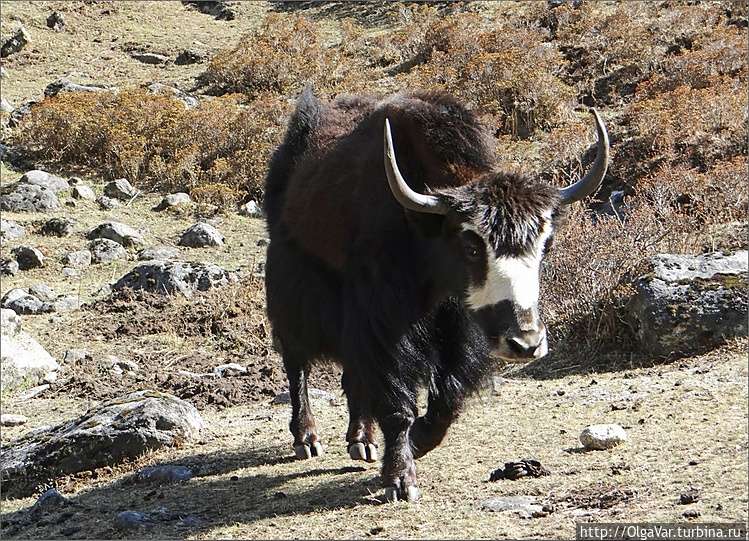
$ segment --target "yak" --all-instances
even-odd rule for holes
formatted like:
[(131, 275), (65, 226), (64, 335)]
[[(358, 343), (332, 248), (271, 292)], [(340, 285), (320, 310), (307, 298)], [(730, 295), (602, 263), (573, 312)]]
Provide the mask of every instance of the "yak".
[[(411, 90), (387, 96), (365, 94), (341, 96), (328, 103), (319, 100), (308, 85), (299, 98), (283, 140), (270, 157), (265, 186), (264, 206), (270, 240), (266, 260), (266, 299), (274, 346), (281, 354), (288, 379), (292, 406), (290, 426), (296, 456), (302, 459), (323, 455), (323, 448), (308, 397), (307, 378), (316, 361), (334, 361), (342, 367), (341, 384), (348, 403), (349, 423), (346, 438), (350, 458), (372, 462), (378, 459), (377, 423), (384, 442), (381, 475), (386, 501), (418, 499), (416, 460), (440, 444), (470, 394), (478, 389), (498, 358), (512, 362), (536, 360), (548, 353), (546, 329), (538, 313), (540, 266), (566, 206), (597, 191), (608, 168), (609, 146), (606, 128), (598, 113), (592, 109), (598, 133), (597, 154), (589, 172), (573, 185), (558, 189), (531, 176), (497, 168), (492, 135), (473, 112), (444, 91)], [(427, 410), (419, 416), (417, 393), (427, 391)]]

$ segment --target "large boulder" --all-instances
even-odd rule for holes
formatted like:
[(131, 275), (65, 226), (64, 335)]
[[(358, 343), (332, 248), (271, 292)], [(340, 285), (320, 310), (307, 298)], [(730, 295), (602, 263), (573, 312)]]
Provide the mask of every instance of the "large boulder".
[(699, 255), (677, 255), (663, 254), (650, 259), (654, 271), (637, 279), (635, 283), (636, 293), (628, 307), (628, 321), (635, 331), (644, 350), (659, 356), (679, 356), (695, 354), (716, 347), (728, 339), (747, 335), (747, 320), (749, 312), (749, 263), (747, 251), (739, 251), (731, 254), (715, 253)]
[(22, 329), (21, 319), (14, 310), (2, 308), (0, 312), (0, 385), (4, 394), (20, 388), (25, 385), (36, 385), (49, 373), (58, 370), (59, 366), (56, 360), (35, 340)]
[(125, 288), (138, 289), (165, 294), (181, 293), (190, 298), (195, 291), (205, 291), (214, 287), (224, 285), (231, 281), (235, 280), (235, 276), (216, 264), (165, 260), (157, 260), (139, 265), (121, 278), (114, 284), (113, 289), (117, 290)]
[(0, 209), (12, 212), (54, 212), (60, 210), (60, 203), (54, 191), (47, 187), (34, 184), (24, 183), (19, 182), (3, 187), (0, 197)]
[(77, 419), (54, 426), (34, 430), (4, 447), (0, 462), (0, 476), (5, 494), (12, 497), (23, 497), (32, 493), (37, 485), (59, 476), (117, 464), (127, 459), (136, 459), (144, 454), (163, 447), (182, 444), (197, 439), (206, 426), (198, 411), (190, 404), (173, 396), (155, 391), (139, 391), (97, 405)]

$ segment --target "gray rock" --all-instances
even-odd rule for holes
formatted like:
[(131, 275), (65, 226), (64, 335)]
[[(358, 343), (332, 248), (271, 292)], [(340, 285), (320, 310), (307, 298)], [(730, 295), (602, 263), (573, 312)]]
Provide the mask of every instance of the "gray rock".
[(184, 50), (179, 54), (175, 60), (175, 65), (188, 65), (197, 63), (201, 63), (205, 62), (208, 58), (208, 53), (203, 51), (192, 48), (189, 48)]
[(71, 218), (63, 217), (56, 217), (49, 220), (42, 225), (40, 232), (46, 235), (52, 235), (60, 237), (66, 237), (73, 234), (78, 223), (77, 221)]
[(48, 188), (36, 185), (24, 183), (15, 183), (4, 187), (0, 196), (0, 209), (13, 212), (53, 212), (60, 210), (60, 204), (58, 199), (54, 192)]
[(66, 26), (64, 18), (62, 14), (58, 11), (53, 11), (49, 16), (46, 21), (46, 25), (50, 28), (57, 32), (62, 32), (66, 30)]
[(28, 288), (28, 293), (36, 297), (40, 300), (45, 302), (49, 302), (54, 301), (57, 297), (57, 295), (52, 288), (42, 283), (38, 283), (33, 285)]
[(167, 56), (154, 53), (134, 53), (130, 56), (136, 60), (143, 63), (153, 65), (158, 65), (167, 63), (169, 61), (169, 57)]
[(116, 199), (105, 196), (99, 196), (96, 200), (102, 210), (111, 210), (119, 206), (119, 202)]
[(121, 278), (112, 286), (116, 290), (125, 288), (140, 289), (166, 294), (170, 294), (178, 292), (190, 297), (196, 291), (203, 291), (226, 284), (236, 278), (224, 269), (214, 264), (178, 261), (171, 261), (157, 260), (152, 262), (139, 265)]
[(62, 296), (58, 297), (52, 301), (45, 302), (42, 308), (42, 312), (55, 312), (57, 313), (74, 311), (80, 309), (80, 299), (74, 295)]
[(147, 453), (165, 446), (180, 445), (196, 439), (206, 427), (199, 413), (192, 405), (173, 396), (153, 391), (140, 391), (94, 406), (80, 418), (39, 431), (32, 432), (4, 446), (4, 451), (0, 459), (0, 476), (5, 494), (9, 497), (21, 497), (32, 493), (39, 482), (50, 478), (117, 464), (125, 460), (140, 458)]
[(160, 260), (166, 260), (173, 259), (179, 256), (181, 252), (179, 248), (171, 246), (164, 246), (160, 247), (147, 248), (138, 252), (137, 259), (143, 261)]
[(184, 466), (166, 465), (145, 468), (137, 474), (136, 479), (140, 483), (172, 484), (184, 482), (192, 478), (194, 474), (190, 468)]
[(92, 256), (92, 261), (95, 263), (106, 263), (121, 259), (127, 259), (127, 252), (122, 245), (112, 240), (103, 238), (99, 238), (91, 241), (88, 245), (88, 249)]
[(31, 41), (31, 37), (23, 26), (21, 26), (14, 35), (9, 38), (0, 48), (0, 57), (4, 58), (12, 54), (19, 52), (25, 48), (27, 44)]
[(81, 363), (87, 360), (90, 360), (92, 356), (90, 352), (84, 350), (76, 349), (70, 349), (65, 352), (63, 359), (63, 364), (73, 365), (73, 366)]
[(45, 513), (51, 512), (63, 507), (71, 506), (70, 500), (66, 498), (55, 488), (52, 488), (43, 493), (30, 509), (30, 514), (34, 519)]
[(4, 240), (17, 240), (21, 238), (25, 233), (25, 228), (22, 226), (10, 220), (0, 219), (0, 237)]
[(114, 520), (114, 528), (125, 531), (132, 530), (137, 530), (143, 528), (150, 529), (155, 525), (149, 515), (135, 511), (125, 511), (118, 513)]
[(62, 257), (62, 263), (65, 265), (74, 269), (81, 269), (90, 266), (92, 262), (92, 253), (88, 249), (65, 253)]
[(29, 400), (35, 398), (49, 390), (52, 386), (48, 384), (42, 384), (26, 390), (18, 394), (17, 399), (20, 400)]
[(137, 231), (121, 223), (113, 221), (109, 221), (101, 224), (92, 230), (87, 235), (87, 239), (91, 240), (104, 238), (112, 240), (120, 244), (124, 247), (136, 247), (146, 245), (146, 240)]
[[(328, 392), (319, 389), (309, 388), (308, 393), (310, 398), (324, 400), (330, 402), (336, 401), (336, 396)], [(283, 391), (273, 398), (271, 404), (277, 405), (282, 404), (291, 404), (290, 391)]]
[(61, 93), (74, 92), (101, 92), (109, 90), (108, 87), (100, 85), (84, 85), (73, 82), (67, 77), (64, 77), (47, 85), (44, 90), (44, 95), (47, 97), (54, 97)]
[(241, 206), (238, 213), (243, 216), (256, 217), (262, 217), (263, 213), (261, 207), (253, 200), (248, 202)]
[(636, 333), (643, 349), (654, 355), (665, 356), (679, 356), (695, 354), (714, 348), (728, 339), (747, 335), (747, 320), (749, 313), (749, 267), (747, 250), (728, 255), (717, 253), (696, 256), (684, 255), (662, 255), (651, 259), (654, 269), (652, 273), (635, 280), (636, 293), (627, 307), (627, 320)]
[(586, 449), (593, 450), (605, 450), (619, 445), (627, 441), (627, 435), (625, 431), (621, 426), (614, 424), (598, 424), (586, 427), (581, 433), (579, 437), (580, 441)]
[(11, 113), (14, 109), (10, 104), (5, 98), (0, 98), (0, 112), (4, 112)]
[(32, 170), (24, 174), (17, 182), (35, 185), (47, 188), (56, 194), (69, 188), (68, 182), (63, 178), (41, 170)]
[(112, 355), (106, 355), (101, 358), (101, 363), (111, 374), (120, 376), (126, 373), (130, 375), (134, 375), (138, 373), (139, 369), (138, 365), (133, 361), (121, 359)]
[(0, 272), (4, 275), (9, 275), (14, 276), (19, 270), (19, 266), (17, 260), (4, 258), (0, 262)]
[(19, 426), (28, 423), (28, 417), (18, 414), (0, 414), (0, 425), (8, 427), (15, 426)]
[(105, 185), (104, 190), (104, 195), (113, 198), (125, 201), (128, 201), (137, 195), (138, 192), (134, 189), (127, 179), (121, 178), (113, 181)]
[(534, 518), (544, 516), (548, 514), (544, 509), (544, 507), (536, 498), (525, 496), (505, 496), (483, 501), (480, 505), (480, 509), (493, 512), (509, 512), (517, 514), (522, 518)]
[(50, 372), (55, 371), (59, 368), (57, 361), (34, 339), (22, 330), (21, 318), (13, 310), (2, 308), (0, 312), (0, 331), (1, 335), (0, 356), (0, 382), (4, 393), (10, 392), (31, 381), (38, 380)]
[(184, 92), (176, 88), (159, 83), (153, 83), (148, 86), (149, 93), (166, 95), (170, 95), (175, 97), (184, 103), (185, 107), (189, 109), (198, 106), (200, 101), (196, 98), (188, 95)]
[(197, 248), (211, 246), (221, 246), (224, 242), (224, 237), (211, 225), (203, 222), (199, 222), (188, 228), (181, 237), (178, 244), (182, 246), (193, 247)]
[(35, 268), (45, 267), (46, 259), (41, 251), (34, 247), (23, 246), (19, 246), (12, 249), (11, 252), (15, 257), (21, 271)]
[(92, 188), (86, 185), (82, 184), (78, 184), (72, 187), (71, 194), (73, 198), (78, 199), (95, 200), (96, 196)]
[(165, 196), (157, 206), (152, 209), (155, 211), (160, 211), (168, 209), (172, 207), (183, 205), (191, 205), (192, 201), (188, 193), (181, 192), (170, 194)]
[(246, 375), (248, 373), (248, 369), (236, 363), (229, 363), (222, 365), (218, 366), (213, 370), (217, 377), (238, 376), (242, 375)]

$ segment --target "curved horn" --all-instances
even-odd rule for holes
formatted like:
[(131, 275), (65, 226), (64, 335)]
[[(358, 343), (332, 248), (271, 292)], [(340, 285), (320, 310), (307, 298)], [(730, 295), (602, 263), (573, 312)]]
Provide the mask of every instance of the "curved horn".
[(409, 187), (399, 170), (395, 156), (389, 119), (385, 118), (385, 153), (384, 157), (386, 174), (392, 192), (398, 202), (405, 208), (413, 211), (444, 215), (448, 213), (449, 207), (437, 197), (416, 192)]
[(566, 188), (559, 190), (560, 200), (561, 204), (566, 205), (579, 201), (597, 191), (606, 173), (608, 167), (610, 152), (608, 134), (605, 125), (598, 112), (594, 109), (590, 109), (595, 118), (596, 126), (598, 134), (598, 145), (596, 159), (591, 169), (584, 177), (574, 184)]

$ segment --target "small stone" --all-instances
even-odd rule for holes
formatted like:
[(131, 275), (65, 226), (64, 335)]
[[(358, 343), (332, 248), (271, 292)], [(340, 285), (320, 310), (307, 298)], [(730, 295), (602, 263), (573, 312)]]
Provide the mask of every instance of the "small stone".
[(9, 259), (3, 258), (0, 262), (0, 273), (7, 275), (14, 276), (19, 270), (19, 266), (17, 261), (13, 259)]
[(188, 193), (181, 192), (170, 194), (165, 196), (157, 206), (152, 209), (155, 211), (160, 211), (168, 209), (173, 207), (180, 206), (184, 206), (191, 205), (192, 201)]
[(579, 439), (585, 448), (591, 450), (605, 450), (619, 445), (627, 440), (627, 434), (621, 426), (614, 424), (600, 424), (587, 427), (581, 432)]
[(8, 427), (13, 426), (17, 426), (25, 424), (28, 422), (28, 417), (18, 414), (0, 414), (0, 425)]
[(180, 239), (178, 244), (182, 246), (195, 247), (220, 246), (224, 245), (224, 237), (212, 226), (203, 222), (199, 222), (186, 230)]
[(44, 384), (42, 385), (36, 386), (23, 392), (19, 394), (17, 398), (20, 400), (28, 400), (36, 397), (40, 395), (49, 390), (51, 386), (48, 384)]
[(167, 56), (154, 53), (135, 53), (130, 56), (136, 60), (143, 63), (153, 65), (158, 65), (167, 63), (169, 61), (169, 57)]
[(49, 302), (53, 301), (57, 298), (57, 294), (48, 286), (42, 283), (38, 283), (33, 285), (28, 288), (28, 292), (42, 301)]
[(78, 184), (74, 185), (71, 191), (72, 198), (78, 199), (95, 200), (96, 196), (92, 188), (86, 185)]
[(115, 528), (122, 530), (131, 530), (143, 528), (150, 528), (152, 525), (152, 521), (148, 515), (135, 511), (122, 511), (115, 517), (114, 524)]
[(35, 503), (30, 510), (30, 514), (35, 517), (43, 513), (51, 511), (69, 505), (71, 501), (66, 498), (56, 489), (53, 488), (46, 491)]
[(25, 233), (25, 228), (17, 223), (3, 219), (0, 222), (0, 237), (4, 240), (16, 240), (22, 237)]
[(90, 266), (92, 261), (92, 253), (88, 250), (79, 250), (81, 251), (68, 252), (62, 256), (62, 263), (65, 265), (74, 269), (81, 269)]
[(88, 249), (92, 255), (92, 261), (95, 263), (105, 263), (120, 259), (127, 259), (127, 252), (122, 245), (112, 240), (104, 238), (99, 238), (89, 242)]
[(77, 223), (74, 219), (63, 217), (55, 217), (44, 223), (41, 228), (41, 233), (47, 235), (51, 235), (59, 237), (66, 237), (71, 235), (74, 233)]
[(185, 482), (194, 476), (193, 472), (190, 468), (183, 466), (165, 465), (161, 466), (149, 467), (139, 472), (136, 478), (138, 482), (149, 482), (161, 484), (169, 484)]
[(58, 11), (55, 11), (47, 18), (46, 23), (47, 27), (51, 28), (56, 32), (62, 32), (66, 30), (66, 26), (64, 18), (62, 14)]
[(61, 177), (49, 173), (41, 170), (31, 170), (21, 176), (18, 182), (28, 184), (35, 185), (46, 188), (57, 194), (61, 191), (69, 189), (69, 185), (67, 181)]
[(124, 178), (120, 178), (108, 183), (104, 188), (104, 195), (110, 197), (126, 201), (128, 201), (137, 195), (137, 191), (133, 187), (128, 180)]
[(201, 63), (207, 60), (208, 56), (206, 52), (201, 51), (191, 48), (184, 50), (179, 54), (175, 60), (175, 65), (186, 65), (198, 63)]
[(96, 200), (102, 210), (111, 210), (119, 206), (119, 202), (115, 199), (107, 196), (99, 196)]
[(236, 363), (227, 363), (229, 364), (220, 365), (214, 369), (214, 373), (219, 377), (234, 376), (241, 375), (245, 375), (248, 373), (248, 369)]
[(261, 208), (256, 201), (252, 200), (239, 207), (239, 214), (243, 216), (256, 217), (262, 217), (263, 213)]
[(124, 247), (139, 246), (145, 245), (146, 241), (142, 235), (132, 228), (121, 223), (113, 221), (109, 221), (101, 224), (88, 233), (87, 238), (90, 240), (102, 238), (112, 240), (120, 244)]
[(75, 365), (80, 363), (86, 360), (91, 358), (91, 354), (85, 350), (75, 349), (70, 349), (65, 352), (63, 359), (63, 363), (70, 365)]
[(138, 252), (137, 258), (142, 261), (163, 260), (169, 260), (178, 257), (181, 253), (179, 248), (171, 246), (164, 246), (162, 247), (147, 248)]
[(6, 293), (2, 300), (2, 307), (12, 310), (17, 314), (40, 314), (43, 310), (43, 301), (19, 288), (14, 288)]

